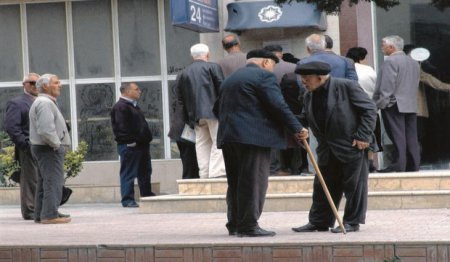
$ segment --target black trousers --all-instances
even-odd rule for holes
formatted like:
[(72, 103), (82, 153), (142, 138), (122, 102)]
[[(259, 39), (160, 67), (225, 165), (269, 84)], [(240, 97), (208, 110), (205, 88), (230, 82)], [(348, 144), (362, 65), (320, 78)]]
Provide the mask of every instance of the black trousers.
[[(367, 153), (361, 152), (361, 158), (349, 163), (344, 163), (340, 161), (331, 153), (327, 165), (320, 166), (320, 169), (333, 201), (338, 209), (343, 193), (346, 199), (346, 205), (344, 211), (343, 223), (350, 224), (364, 224), (367, 209), (368, 193), (368, 165)], [(335, 222), (335, 217), (324, 192), (317, 175), (314, 180), (313, 193), (313, 201), (309, 216), (310, 223), (322, 227), (333, 227)]]
[(222, 150), (224, 158), (227, 176), (228, 187), (226, 199), (228, 208), (227, 211), (228, 222), (226, 226), (229, 230), (241, 232), (256, 228), (258, 225), (258, 221), (263, 209), (268, 183), (268, 178), (270, 171), (270, 148), (256, 146), (237, 143), (224, 144)]
[(30, 219), (34, 218), (34, 210), (35, 194), (37, 185), (38, 173), (38, 166), (36, 161), (33, 157), (31, 153), (31, 148), (28, 150), (24, 150), (17, 148), (15, 152), (18, 154), (18, 157), (21, 168), (20, 179), (20, 191), (21, 207), (22, 217), (25, 219)]
[(417, 118), (416, 113), (400, 113), (396, 104), (391, 107), (381, 110), (383, 121), (387, 135), (393, 143), (394, 149), (392, 162), (388, 169), (392, 171), (418, 171), (420, 166), (420, 149), (418, 141), (417, 128)]
[(185, 179), (194, 179), (199, 178), (199, 169), (197, 160), (195, 144), (190, 142), (180, 140), (176, 142), (179, 150), (183, 168), (182, 178)]

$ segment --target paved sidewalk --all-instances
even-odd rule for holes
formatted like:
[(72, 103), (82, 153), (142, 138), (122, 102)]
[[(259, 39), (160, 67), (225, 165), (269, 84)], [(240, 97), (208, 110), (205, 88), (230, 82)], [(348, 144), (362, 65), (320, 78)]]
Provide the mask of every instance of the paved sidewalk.
[(226, 218), (226, 213), (194, 213), (172, 214), (140, 214), (138, 209), (129, 209), (123, 208), (118, 204), (105, 204), (75, 205), (64, 205), (60, 211), (71, 214), (72, 222), (68, 224), (54, 225), (37, 224), (32, 221), (25, 221), (21, 219), (19, 206), (0, 206), (0, 247), (25, 246), (43, 246), (130, 245), (153, 245), (157, 246), (190, 244), (195, 245), (201, 245), (272, 244), (293, 244), (306, 243), (310, 244), (357, 243), (410, 243), (428, 241), (434, 243), (450, 243), (450, 209), (394, 210), (372, 210), (367, 213), (367, 223), (361, 226), (361, 231), (357, 233), (339, 234), (334, 234), (330, 232), (310, 233), (295, 233), (291, 231), (291, 227), (296, 227), (307, 223), (307, 212), (264, 212), (260, 220), (260, 225), (264, 228), (278, 232), (275, 237), (253, 238), (240, 238), (228, 236), (225, 228)]

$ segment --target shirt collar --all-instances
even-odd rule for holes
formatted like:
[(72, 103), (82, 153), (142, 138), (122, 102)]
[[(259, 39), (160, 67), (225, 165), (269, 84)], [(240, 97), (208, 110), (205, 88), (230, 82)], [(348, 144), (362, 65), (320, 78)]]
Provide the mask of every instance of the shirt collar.
[(49, 95), (44, 93), (41, 93), (37, 96), (45, 97), (51, 100), (55, 103), (57, 102), (55, 97)]
[(121, 98), (131, 103), (135, 108), (137, 105), (137, 101), (129, 98), (127, 97), (121, 96)]

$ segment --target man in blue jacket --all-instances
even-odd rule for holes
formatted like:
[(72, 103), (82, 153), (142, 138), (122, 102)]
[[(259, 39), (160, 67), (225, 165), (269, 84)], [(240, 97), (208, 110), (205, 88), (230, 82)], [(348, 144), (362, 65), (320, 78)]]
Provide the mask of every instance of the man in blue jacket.
[(135, 200), (134, 193), (134, 179), (137, 178), (141, 197), (155, 196), (151, 189), (151, 176), (152, 170), (150, 152), (150, 143), (152, 140), (152, 135), (147, 122), (143, 113), (137, 104), (137, 100), (140, 98), (141, 92), (136, 83), (124, 83), (120, 88), (121, 96), (119, 100), (113, 107), (111, 113), (111, 118), (112, 126), (116, 141), (121, 164), (120, 171), (121, 202), (123, 207), (139, 207)]
[(222, 84), (220, 95), (215, 107), (215, 111), (219, 119), (219, 127), (217, 144), (223, 151), (228, 183), (227, 200), (228, 209), (227, 213), (228, 219), (226, 226), (230, 235), (237, 235), (241, 237), (275, 236), (275, 232), (265, 230), (259, 227), (258, 220), (262, 212), (268, 184), (271, 148), (286, 148), (286, 140), (284, 136), (284, 126), (294, 135), (297, 140), (308, 138), (308, 132), (298, 121), (290, 110), (282, 95), (275, 76), (272, 72), (275, 65), (278, 61), (277, 56), (266, 50), (252, 50), (247, 55), (247, 65), (229, 76)]

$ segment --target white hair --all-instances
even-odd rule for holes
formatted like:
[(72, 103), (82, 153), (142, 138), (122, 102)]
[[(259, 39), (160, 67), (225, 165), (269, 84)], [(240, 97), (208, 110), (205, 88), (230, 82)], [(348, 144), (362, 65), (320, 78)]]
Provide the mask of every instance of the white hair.
[(29, 80), (30, 77), (34, 76), (38, 78), (40, 77), (40, 75), (36, 73), (32, 72), (30, 72), (30, 73), (23, 77), (23, 83)]
[(206, 56), (209, 52), (209, 47), (206, 45), (201, 43), (193, 45), (190, 49), (190, 52), (192, 57), (195, 58), (202, 56)]
[(36, 82), (36, 86), (39, 93), (41, 93), (43, 91), (43, 87), (44, 85), (48, 85), (50, 82), (51, 78), (56, 77), (56, 75), (47, 73), (43, 75), (39, 77), (39, 78)]
[(325, 50), (326, 45), (326, 41), (324, 36), (322, 35), (316, 34), (312, 34), (305, 39), (305, 43), (307, 47), (310, 51), (311, 52), (321, 51)]
[(382, 39), (382, 41), (389, 45), (391, 45), (398, 51), (399, 51), (403, 50), (404, 46), (404, 39), (397, 35), (390, 35), (392, 36), (387, 36)]

